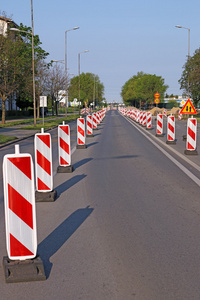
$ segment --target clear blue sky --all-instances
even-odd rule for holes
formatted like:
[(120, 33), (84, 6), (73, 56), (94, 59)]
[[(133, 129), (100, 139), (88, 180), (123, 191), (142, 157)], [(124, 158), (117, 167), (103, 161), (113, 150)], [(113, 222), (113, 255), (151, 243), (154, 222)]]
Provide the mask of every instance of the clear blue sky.
[[(182, 94), (178, 81), (181, 76), (183, 66), (187, 58), (188, 48), (188, 30), (175, 28), (175, 25), (181, 25), (191, 29), (190, 50), (191, 56), (200, 46), (200, 0), (170, 0), (166, 1), (160, 0), (103, 0), (99, 1), (91, 0), (59, 0), (55, 1), (45, 0), (33, 0), (34, 22), (34, 33), (39, 35), (43, 49), (50, 53), (49, 60), (53, 59), (58, 60), (64, 59), (65, 51), (65, 31), (79, 25), (79, 30), (68, 32), (67, 37), (68, 44), (67, 52), (69, 72), (78, 75), (78, 53), (89, 49), (89, 53), (81, 54), (81, 72), (90, 72), (98, 75), (105, 88), (105, 96), (107, 101), (121, 101), (120, 92), (125, 82), (139, 71), (163, 77), (169, 87), (166, 93)], [(1, 3), (1, 12), (5, 11), (18, 25), (21, 21), (24, 25), (31, 26), (31, 0), (9, 0)]]

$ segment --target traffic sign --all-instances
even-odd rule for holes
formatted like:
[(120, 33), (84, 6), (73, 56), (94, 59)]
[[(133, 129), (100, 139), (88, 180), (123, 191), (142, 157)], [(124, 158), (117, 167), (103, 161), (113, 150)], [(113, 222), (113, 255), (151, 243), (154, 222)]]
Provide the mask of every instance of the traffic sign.
[(157, 104), (160, 103), (160, 99), (159, 98), (155, 98), (154, 102)]
[(160, 96), (160, 94), (159, 93), (155, 93), (154, 96), (155, 98), (159, 98)]
[(197, 113), (190, 99), (188, 99), (183, 107), (180, 112), (180, 114), (197, 114)]

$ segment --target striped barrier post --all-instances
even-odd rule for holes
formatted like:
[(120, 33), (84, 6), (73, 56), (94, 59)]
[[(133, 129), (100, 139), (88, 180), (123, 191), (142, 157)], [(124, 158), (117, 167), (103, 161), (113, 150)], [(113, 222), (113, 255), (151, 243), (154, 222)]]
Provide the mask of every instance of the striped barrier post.
[(93, 130), (92, 121), (92, 117), (93, 116), (89, 115), (86, 117), (87, 131), (86, 136), (89, 137), (93, 137)]
[(80, 117), (80, 118), (77, 119), (77, 144), (76, 148), (79, 149), (83, 149), (87, 148), (86, 144), (85, 143), (85, 119)]
[(198, 154), (196, 149), (197, 131), (197, 119), (192, 117), (193, 118), (188, 118), (187, 125), (187, 135), (186, 146), (186, 150), (183, 152), (187, 155), (196, 155)]
[(147, 119), (146, 128), (147, 130), (151, 130), (152, 128), (152, 116), (151, 112), (147, 112)]
[(63, 121), (63, 124), (58, 126), (58, 149), (59, 161), (59, 165), (57, 169), (57, 173), (69, 173), (73, 171), (73, 167), (71, 164), (71, 153), (70, 134), (70, 126), (66, 124), (65, 125), (65, 121)]
[(139, 124), (142, 125), (143, 117), (143, 112), (141, 110), (139, 113)]
[(175, 137), (175, 117), (172, 115), (171, 115), (167, 117), (167, 139), (166, 143), (169, 144), (176, 144)]
[(100, 123), (100, 119), (99, 112), (96, 112), (96, 115), (97, 125), (101, 124)]
[[(43, 263), (39, 257), (36, 258), (37, 250), (37, 235), (36, 220), (35, 197), (34, 174), (32, 156), (29, 154), (19, 152), (19, 145), (15, 145), (15, 154), (4, 155), (3, 164), (4, 201), (6, 232), (6, 245), (8, 256), (3, 258), (3, 265), (6, 283), (14, 282), (38, 280), (42, 280), (46, 279)], [(36, 271), (37, 267), (40, 271), (39, 277)], [(26, 265), (23, 263), (26, 259)]]
[(146, 127), (146, 112), (144, 110), (143, 114), (143, 118), (142, 125)]
[(139, 123), (140, 112), (137, 110), (136, 113), (136, 122)]
[(163, 116), (162, 114), (158, 114), (157, 117), (157, 121), (156, 136), (159, 137), (163, 137)]
[(35, 163), (36, 185), (36, 202), (43, 201), (54, 201), (56, 197), (57, 193), (53, 188), (53, 177), (52, 160), (52, 156), (51, 135), (48, 133), (44, 133), (44, 129), (42, 128), (40, 133), (35, 134), (34, 144), (35, 152)]
[(97, 124), (96, 113), (93, 113), (92, 115), (92, 119), (93, 129), (96, 130), (97, 128)]

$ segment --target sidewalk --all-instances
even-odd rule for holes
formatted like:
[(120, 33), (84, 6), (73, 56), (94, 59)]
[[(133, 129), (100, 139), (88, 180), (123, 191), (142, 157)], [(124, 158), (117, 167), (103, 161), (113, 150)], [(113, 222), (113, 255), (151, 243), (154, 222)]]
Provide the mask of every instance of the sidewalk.
[[(30, 129), (25, 129), (23, 130), (22, 128), (28, 125), (30, 125), (34, 123), (32, 122), (30, 123), (23, 124), (7, 127), (0, 127), (0, 135), (12, 136), (17, 137), (17, 139), (3, 144), (0, 144), (0, 148), (2, 148), (10, 144), (15, 143), (20, 140), (33, 136), (37, 133), (40, 132), (38, 129), (34, 129), (28, 130)], [(44, 119), (45, 122), (55, 119), (55, 118), (51, 118), (53, 119)], [(62, 118), (65, 116), (63, 115), (60, 115), (56, 118)], [(9, 120), (9, 122), (13, 122), (16, 121), (16, 119), (12, 119), (14, 120)], [(36, 122), (39, 123), (43, 122), (43, 120), (42, 120), (38, 121)], [(25, 119), (17, 119), (17, 122), (18, 121), (23, 120)]]

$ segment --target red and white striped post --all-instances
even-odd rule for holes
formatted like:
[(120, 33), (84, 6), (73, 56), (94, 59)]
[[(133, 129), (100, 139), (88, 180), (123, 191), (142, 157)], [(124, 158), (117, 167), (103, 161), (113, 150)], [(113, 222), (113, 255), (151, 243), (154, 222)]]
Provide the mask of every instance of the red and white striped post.
[(176, 144), (175, 137), (175, 117), (172, 115), (171, 115), (167, 117), (167, 139), (166, 143), (169, 144)]
[(15, 154), (5, 155), (3, 161), (3, 169), (4, 191), (5, 211), (6, 233), (6, 238), (8, 257), (14, 260), (20, 260), (31, 259), (36, 256), (37, 248), (36, 218), (35, 205), (35, 198), (34, 175), (32, 158), (30, 154), (23, 154), (19, 153), (19, 145), (15, 145)]
[(99, 112), (96, 112), (96, 115), (97, 125), (101, 124), (100, 123), (100, 119)]
[(140, 113), (137, 109), (136, 114), (136, 122), (139, 123)]
[(63, 121), (63, 124), (58, 126), (58, 149), (59, 161), (59, 165), (57, 169), (57, 173), (69, 173), (73, 171), (73, 167), (71, 164), (71, 152), (70, 133), (70, 126), (66, 124), (65, 125), (65, 121)]
[(147, 112), (143, 111), (143, 118), (142, 125), (146, 127), (146, 113)]
[(80, 117), (80, 118), (77, 119), (77, 145), (77, 149), (83, 149), (87, 148), (86, 144), (85, 143), (85, 119)]
[(157, 117), (157, 121), (156, 136), (159, 137), (163, 137), (163, 116), (162, 114), (158, 114)]
[(187, 125), (187, 135), (186, 146), (186, 150), (183, 152), (187, 155), (196, 155), (198, 154), (196, 149), (197, 131), (197, 119), (192, 117), (193, 118), (188, 118)]
[(139, 124), (142, 125), (143, 119), (143, 112), (141, 110), (139, 113)]
[(89, 137), (93, 137), (93, 131), (92, 120), (92, 116), (90, 115), (88, 115), (86, 119), (87, 129), (86, 128), (87, 131), (86, 136)]
[(167, 116), (167, 109), (164, 109), (163, 112), (163, 114), (166, 118)]
[(54, 201), (56, 197), (57, 193), (53, 188), (53, 177), (52, 158), (52, 154), (51, 137), (50, 133), (44, 133), (44, 129), (42, 127), (41, 129), (41, 133), (39, 133), (35, 134), (34, 144), (35, 152), (35, 162), (36, 184), (36, 202), (39, 201)]
[(147, 119), (146, 128), (147, 130), (151, 130), (152, 128), (152, 116), (151, 112), (147, 112)]
[(4, 156), (3, 163), (4, 202), (5, 213), (6, 245), (8, 256), (3, 258), (3, 265), (6, 283), (25, 281), (45, 280), (46, 278), (42, 261), (40, 257), (36, 257), (37, 253), (37, 237), (36, 218), (35, 197), (34, 174), (34, 170), (32, 158), (30, 154), (19, 152), (19, 145), (15, 145), (15, 154), (9, 154)]
[(92, 119), (93, 129), (96, 130), (97, 128), (97, 124), (96, 113), (93, 113), (92, 115)]

